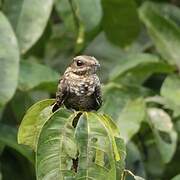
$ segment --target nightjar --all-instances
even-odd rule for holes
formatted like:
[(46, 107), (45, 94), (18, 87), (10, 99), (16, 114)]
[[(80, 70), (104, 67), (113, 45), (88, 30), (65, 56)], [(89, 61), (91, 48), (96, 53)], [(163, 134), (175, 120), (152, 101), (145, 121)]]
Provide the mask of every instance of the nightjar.
[(72, 109), (78, 111), (88, 111), (97, 110), (101, 107), (102, 103), (101, 90), (100, 80), (96, 74), (97, 68), (101, 66), (100, 65), (98, 61), (93, 57), (84, 55), (74, 57), (72, 63), (68, 66), (64, 74), (60, 80), (59, 82), (57, 91), (56, 96), (56, 102), (54, 106), (53, 107), (53, 112), (57, 110), (60, 106), (64, 104), (68, 109)]

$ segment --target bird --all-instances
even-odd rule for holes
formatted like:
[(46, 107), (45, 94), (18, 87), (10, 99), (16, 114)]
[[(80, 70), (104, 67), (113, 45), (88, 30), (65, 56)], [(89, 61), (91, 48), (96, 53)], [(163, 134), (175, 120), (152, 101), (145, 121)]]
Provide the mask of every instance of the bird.
[(56, 94), (56, 100), (52, 110), (54, 112), (58, 109), (63, 105), (68, 109), (78, 111), (96, 111), (101, 107), (102, 103), (101, 84), (98, 76), (96, 73), (100, 65), (98, 61), (95, 57), (91, 56), (84, 55), (81, 55), (74, 57), (72, 61), (65, 71), (63, 76), (62, 77), (59, 81)]

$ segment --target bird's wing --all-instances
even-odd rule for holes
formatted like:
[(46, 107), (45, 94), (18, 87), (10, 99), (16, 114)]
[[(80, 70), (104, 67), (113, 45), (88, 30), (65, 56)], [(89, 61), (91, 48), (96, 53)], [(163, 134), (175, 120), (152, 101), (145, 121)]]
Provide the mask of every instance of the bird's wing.
[(96, 100), (96, 101), (98, 105), (97, 109), (99, 109), (100, 108), (102, 104), (102, 100), (101, 87), (102, 86), (98, 85), (95, 87), (95, 92), (94, 92)]
[(58, 88), (56, 94), (56, 102), (53, 107), (52, 111), (55, 112), (59, 107), (60, 109), (60, 107), (63, 103), (64, 102), (68, 95), (68, 89), (66, 79), (62, 78), (59, 82)]

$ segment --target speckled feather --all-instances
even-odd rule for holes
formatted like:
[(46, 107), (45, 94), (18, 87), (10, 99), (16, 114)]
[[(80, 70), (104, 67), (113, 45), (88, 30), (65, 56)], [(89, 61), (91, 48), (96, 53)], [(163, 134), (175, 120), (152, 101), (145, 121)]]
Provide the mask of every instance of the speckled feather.
[[(56, 95), (56, 103), (53, 108), (53, 112), (56, 110), (63, 104), (69, 109), (88, 111), (94, 110), (98, 110), (100, 107), (102, 103), (101, 92), (101, 88), (100, 81), (97, 75), (96, 74), (97, 66), (99, 66), (99, 62), (93, 57), (89, 56), (78, 56), (73, 59), (73, 61), (71, 64), (66, 70), (63, 76), (59, 82), (58, 89)], [(82, 63), (83, 65), (79, 67), (77, 64), (78, 61)]]

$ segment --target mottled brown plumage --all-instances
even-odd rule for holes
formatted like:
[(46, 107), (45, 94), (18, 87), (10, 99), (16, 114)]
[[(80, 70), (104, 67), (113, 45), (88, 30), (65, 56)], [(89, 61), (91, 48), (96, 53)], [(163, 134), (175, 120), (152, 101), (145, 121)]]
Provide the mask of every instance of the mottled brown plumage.
[(63, 104), (69, 109), (72, 109), (78, 111), (80, 110), (85, 111), (98, 110), (100, 107), (102, 103), (100, 82), (98, 77), (96, 74), (97, 68), (100, 66), (99, 63), (94, 57), (88, 56), (82, 55), (84, 56), (78, 56), (74, 58), (72, 62), (66, 70), (58, 85), (58, 89), (56, 95), (56, 103), (53, 108), (53, 112), (56, 110)]

